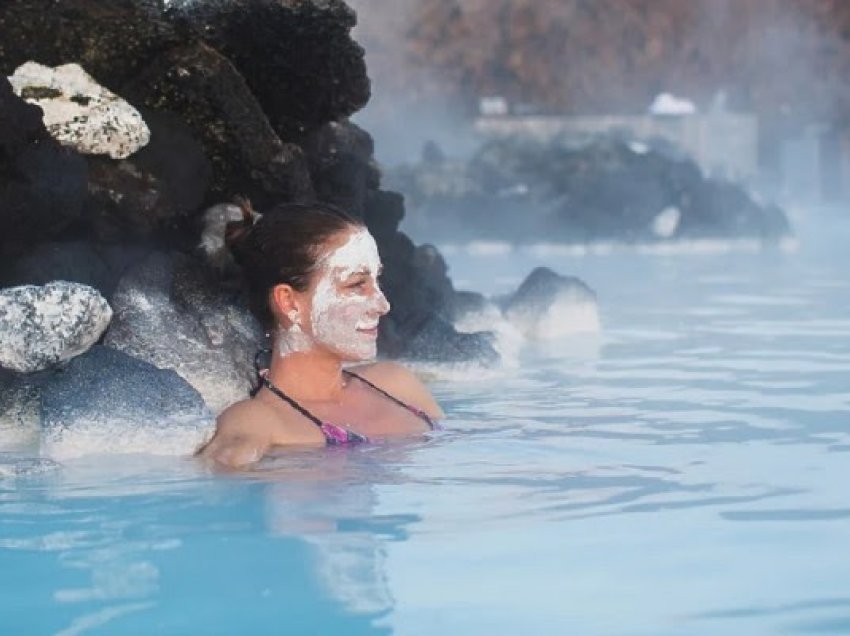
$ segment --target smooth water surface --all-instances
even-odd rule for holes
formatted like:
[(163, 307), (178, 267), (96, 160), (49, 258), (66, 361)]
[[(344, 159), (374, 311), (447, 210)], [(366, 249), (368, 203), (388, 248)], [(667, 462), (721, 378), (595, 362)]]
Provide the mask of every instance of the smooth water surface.
[(447, 430), (425, 439), (353, 449), (301, 452), (274, 459), (252, 476), (210, 475), (191, 460), (142, 456), (83, 458), (57, 466), (0, 459), (0, 634), (690, 634), (850, 634), (850, 464), (850, 224), (832, 219), (828, 231), (802, 231), (799, 251), (699, 248), (699, 255), (595, 249), (583, 255), (557, 247), (465, 246), (447, 249), (452, 276), (464, 286), (496, 294), (511, 290), (538, 263), (584, 278), (598, 293), (603, 331), (552, 343), (513, 342), (515, 357), (499, 369), (437, 369), (430, 383), (448, 414)]

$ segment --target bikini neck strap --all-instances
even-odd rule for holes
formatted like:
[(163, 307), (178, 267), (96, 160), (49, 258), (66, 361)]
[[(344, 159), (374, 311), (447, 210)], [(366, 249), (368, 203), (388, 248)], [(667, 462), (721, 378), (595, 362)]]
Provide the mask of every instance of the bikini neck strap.
[(274, 394), (288, 404), (298, 412), (305, 417), (321, 428), (323, 427), (323, 422), (308, 410), (286, 394), (269, 380), (267, 372), (259, 375), (262, 384)]

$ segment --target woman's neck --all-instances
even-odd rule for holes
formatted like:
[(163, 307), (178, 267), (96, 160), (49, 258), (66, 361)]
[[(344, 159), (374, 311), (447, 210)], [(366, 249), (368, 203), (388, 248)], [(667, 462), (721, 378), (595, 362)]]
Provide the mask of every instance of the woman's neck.
[(314, 350), (288, 354), (284, 356), (273, 355), (269, 371), (269, 380), (282, 391), (297, 401), (336, 402), (340, 400), (346, 381), (339, 358), (327, 352)]

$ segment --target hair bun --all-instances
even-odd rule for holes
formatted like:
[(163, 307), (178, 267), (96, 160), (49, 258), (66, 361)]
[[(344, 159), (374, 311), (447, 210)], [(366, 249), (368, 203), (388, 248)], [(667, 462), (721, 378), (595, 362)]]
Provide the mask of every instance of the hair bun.
[(243, 197), (236, 197), (233, 203), (223, 203), (211, 207), (203, 214), (203, 225), (199, 247), (209, 265), (221, 271), (229, 268), (236, 262), (241, 261), (246, 249), (245, 243), (249, 236), (254, 225), (262, 215), (254, 211), (248, 199)]

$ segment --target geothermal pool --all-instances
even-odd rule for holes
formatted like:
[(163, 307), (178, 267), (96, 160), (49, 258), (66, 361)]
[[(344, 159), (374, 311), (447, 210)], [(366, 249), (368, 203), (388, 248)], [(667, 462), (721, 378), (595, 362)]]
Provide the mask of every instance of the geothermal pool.
[(582, 277), (598, 293), (602, 332), (534, 343), (503, 330), (501, 344), (509, 355), (498, 369), (429, 368), (430, 382), (447, 413), (446, 430), (424, 439), (354, 449), (299, 452), (271, 461), (250, 477), (208, 475), (190, 460), (150, 456), (80, 458), (55, 466), (7, 454), (0, 459), (0, 634), (553, 634), (703, 634), (850, 633), (850, 499), (846, 488), (850, 475), (850, 220), (811, 218), (800, 226), (798, 250), (761, 250), (747, 243), (702, 244), (666, 250), (484, 244), (445, 246), (457, 285), (496, 294), (513, 290), (532, 267), (542, 264)]

